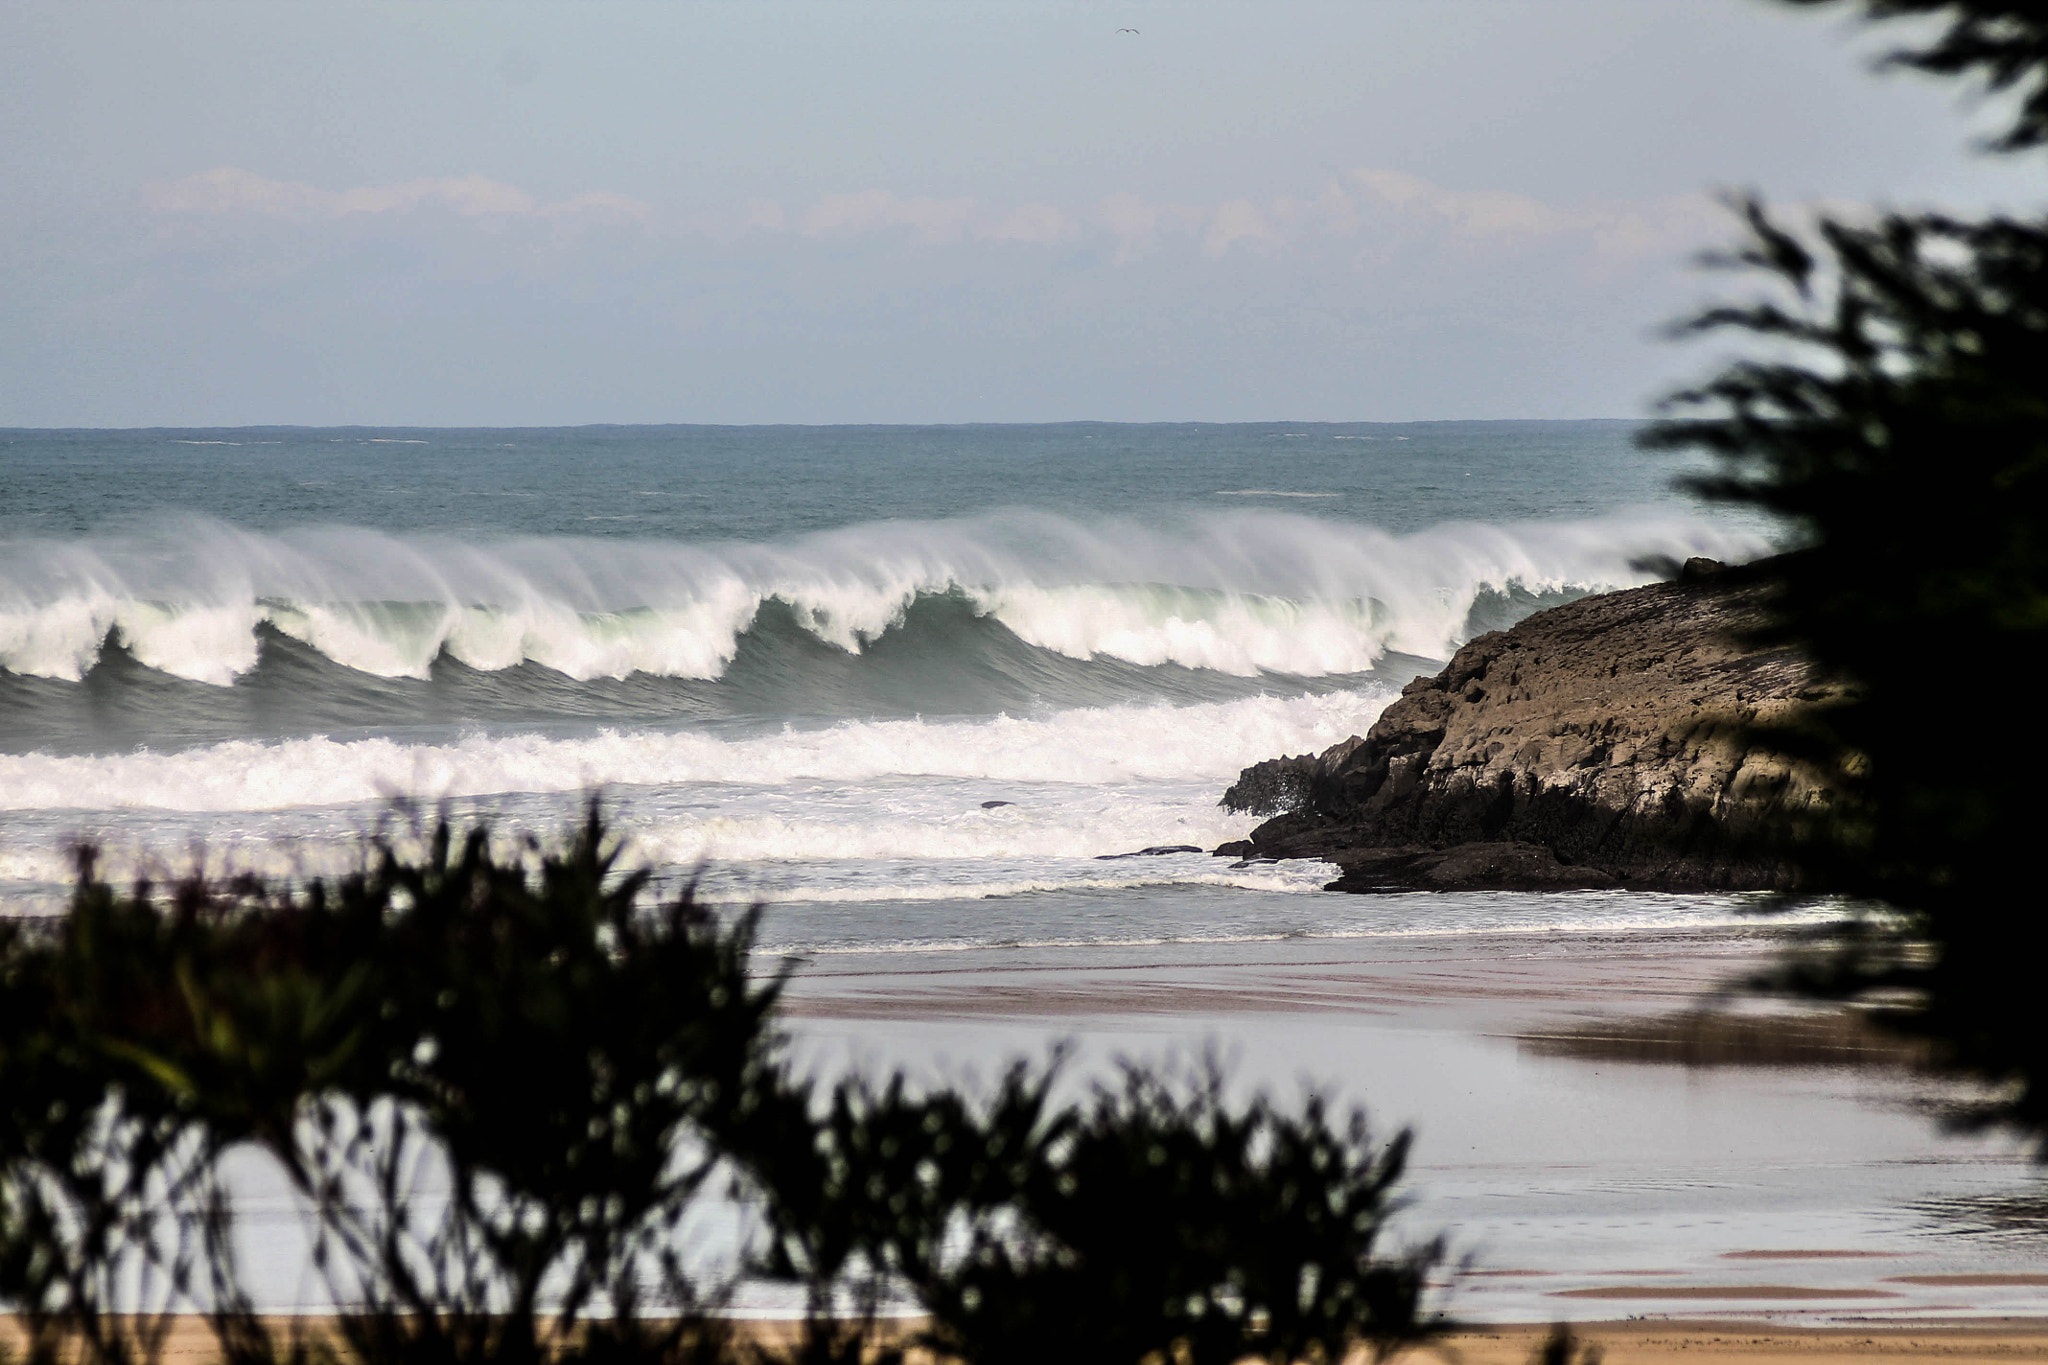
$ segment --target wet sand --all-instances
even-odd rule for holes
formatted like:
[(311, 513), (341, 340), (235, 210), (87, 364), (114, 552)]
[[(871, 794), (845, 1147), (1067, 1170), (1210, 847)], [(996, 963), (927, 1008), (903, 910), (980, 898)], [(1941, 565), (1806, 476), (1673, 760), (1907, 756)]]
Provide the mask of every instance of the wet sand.
[[(1605, 1365), (1660, 1365), (1664, 1362), (1710, 1361), (1725, 1365), (1790, 1365), (1794, 1362), (1886, 1361), (1895, 1365), (2048, 1360), (2048, 1329), (2031, 1322), (1990, 1323), (1965, 1327), (1849, 1328), (1826, 1330), (1755, 1327), (1737, 1323), (1673, 1321), (1654, 1325), (1622, 1322), (1583, 1324), (1575, 1329), (1580, 1341), (1599, 1348)], [(1468, 1365), (1527, 1365), (1547, 1334), (1535, 1326), (1458, 1334), (1444, 1343), (1446, 1351), (1408, 1351), (1393, 1358), (1407, 1365), (1443, 1360)]]
[[(1422, 936), (819, 955), (801, 964), (788, 993), (789, 1018), (799, 1055), (823, 1073), (854, 1066), (956, 1081), (992, 1078), (1008, 1060), (1069, 1044), (1068, 1086), (1105, 1074), (1116, 1058), (1189, 1060), (1211, 1050), (1230, 1066), (1234, 1085), (1290, 1095), (1306, 1084), (1368, 1107), (1381, 1134), (1412, 1125), (1418, 1138), (1397, 1242), (1448, 1233), (1453, 1254), (1435, 1306), (1474, 1328), (1450, 1342), (1470, 1365), (1527, 1361), (1550, 1321), (1576, 1321), (1612, 1365), (1680, 1357), (1742, 1362), (1813, 1360), (2048, 1360), (2048, 1190), (2024, 1148), (2009, 1138), (1945, 1134), (1933, 1113), (1953, 1093), (1893, 1062), (1812, 1049), (1737, 1048), (1747, 1063), (1705, 1062), (1695, 1049), (1558, 1052), (1553, 1040), (1578, 1033), (1639, 1038), (1660, 1019), (1697, 1012), (1714, 987), (1759, 967), (1780, 943), (1771, 931), (1740, 930)], [(292, 1251), (296, 1214), (254, 1180), (244, 1185), (251, 1265), (277, 1269), (258, 1302), (317, 1311)], [(741, 1305), (760, 1330), (791, 1310), (788, 1301), (747, 1295)], [(208, 1359), (211, 1341), (197, 1322), (181, 1326), (176, 1359)]]
[[(2048, 1195), (2025, 1149), (2007, 1136), (1946, 1134), (1935, 1115), (1957, 1092), (1912, 1070), (1907, 1051), (1862, 1043), (1853, 1027), (1809, 1018), (1794, 1024), (1712, 992), (1764, 964), (1783, 939), (1762, 929), (1463, 935), (816, 956), (802, 965), (788, 1000), (800, 1043), (824, 1069), (853, 1065), (952, 1079), (993, 1076), (1005, 1059), (1070, 1044), (1076, 1083), (1120, 1058), (1223, 1056), (1238, 1084), (1289, 1095), (1305, 1084), (1366, 1105), (1379, 1131), (1417, 1129), (1405, 1231), (1415, 1241), (1444, 1230), (1462, 1267), (1444, 1276), (1445, 1308), (1467, 1322), (1702, 1318), (1779, 1329), (1867, 1330), (1948, 1321), (2048, 1320)], [(1673, 1018), (1697, 1021), (1702, 1005), (1734, 1013), (1740, 1027), (1689, 1028), (1682, 1046), (1642, 1046)], [(1599, 1042), (1587, 1051), (1558, 1043), (1581, 1033)]]
[[(1663, 1365), (1667, 1362), (1710, 1361), (1725, 1365), (1791, 1365), (1798, 1362), (1886, 1361), (1896, 1365), (1961, 1365), (1968, 1362), (2048, 1361), (2048, 1327), (2029, 1321), (1989, 1321), (1966, 1326), (1928, 1324), (1889, 1328), (1795, 1329), (1701, 1320), (1649, 1324), (1625, 1322), (1583, 1323), (1573, 1329), (1580, 1343), (1599, 1347), (1605, 1365)], [(1515, 1326), (1460, 1332), (1428, 1347), (1402, 1351), (1389, 1359), (1406, 1365), (1527, 1365), (1549, 1333), (1543, 1326)], [(161, 1358), (168, 1365), (204, 1365), (219, 1358), (213, 1337), (199, 1318), (181, 1318), (173, 1325)], [(751, 1323), (749, 1331), (772, 1340), (788, 1331), (785, 1323)], [(0, 1339), (12, 1346), (19, 1342), (10, 1322), (0, 1318)], [(319, 1334), (318, 1319), (300, 1319), (299, 1327)], [(920, 1353), (912, 1352), (912, 1361), (925, 1365)], [(1363, 1354), (1349, 1365), (1367, 1365)]]

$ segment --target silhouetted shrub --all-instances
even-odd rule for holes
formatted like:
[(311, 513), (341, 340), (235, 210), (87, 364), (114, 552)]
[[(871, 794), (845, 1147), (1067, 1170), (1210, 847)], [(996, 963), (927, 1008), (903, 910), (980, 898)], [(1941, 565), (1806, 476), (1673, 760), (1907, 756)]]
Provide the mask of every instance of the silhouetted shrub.
[[(205, 1312), (228, 1361), (306, 1360), (340, 1348), (363, 1361), (845, 1361), (890, 1357), (908, 1339), (879, 1331), (882, 1312), (904, 1302), (930, 1314), (921, 1342), (946, 1356), (993, 1365), (1053, 1351), (1131, 1365), (1158, 1352), (1191, 1362), (1324, 1360), (1429, 1335), (1420, 1297), (1437, 1248), (1378, 1254), (1407, 1139), (1375, 1147), (1358, 1113), (1335, 1125), (1319, 1099), (1287, 1114), (1262, 1097), (1233, 1106), (1214, 1068), (1172, 1084), (1135, 1067), (1075, 1105), (1052, 1100), (1054, 1069), (1013, 1068), (988, 1097), (849, 1079), (825, 1089), (792, 1074), (775, 1014), (785, 972), (752, 970), (758, 911), (722, 920), (685, 889), (656, 903), (595, 809), (556, 846), (495, 852), (487, 829), (438, 826), (416, 846), (380, 837), (357, 873), (293, 885), (198, 875), (121, 894), (98, 879), (88, 853), (69, 912), (53, 922), (0, 921), (0, 1303), (20, 1313), (39, 1359), (154, 1360), (174, 1311)], [(301, 1201), (341, 1340), (273, 1330), (245, 1287), (223, 1157), (252, 1147), (271, 1156)], [(809, 1321), (790, 1345), (739, 1341), (718, 1313), (743, 1273), (799, 1284)], [(760, 1210), (766, 1238), (750, 1264), (692, 1264), (682, 1237), (693, 1209), (734, 1196)]]
[[(457, 842), (445, 822), (416, 857), (381, 839), (363, 872), (297, 889), (245, 877), (115, 893), (83, 866), (70, 912), (53, 927), (13, 922), (0, 942), (0, 1091), (6, 1098), (4, 1298), (19, 1306), (39, 1340), (68, 1332), (108, 1359), (154, 1339), (99, 1346), (92, 1334), (128, 1330), (108, 1312), (123, 1276), (152, 1275), (160, 1311), (183, 1299), (207, 1309), (230, 1357), (268, 1358), (279, 1351), (243, 1293), (217, 1163), (228, 1147), (251, 1143), (276, 1158), (313, 1218), (316, 1264), (340, 1304), (346, 1344), (367, 1358), (514, 1360), (619, 1351), (655, 1359), (705, 1336), (697, 1290), (669, 1234), (728, 1157), (720, 1135), (744, 1125), (749, 1104), (773, 1085), (778, 1038), (769, 1020), (781, 979), (748, 977), (754, 914), (723, 925), (686, 892), (651, 910), (641, 904), (647, 873), (621, 871), (596, 811), (557, 849), (498, 859), (481, 827)], [(658, 1332), (638, 1310), (651, 1292), (662, 1306)]]
[[(1742, 335), (1756, 352), (1667, 402), (1673, 417), (1648, 434), (1653, 446), (1702, 448), (1720, 457), (1720, 473), (1695, 484), (1710, 497), (1777, 513), (1803, 547), (1772, 562), (1776, 641), (1797, 643), (1841, 688), (1836, 701), (1760, 739), (1810, 767), (1835, 799), (1825, 817), (1794, 833), (1806, 888), (1862, 898), (1880, 907), (1783, 975), (1808, 992), (1887, 1002), (1891, 1021), (1931, 1039), (1952, 1063), (2003, 1090), (1981, 1113), (2048, 1138), (2048, 1039), (2036, 1007), (2043, 989), (2038, 844), (2048, 733), (2014, 692), (2048, 647), (2048, 219), (1886, 214), (1821, 218), (1810, 233), (1790, 230), (1753, 201), (1742, 204), (1749, 238), (1728, 262), (1761, 275), (1769, 292), (1755, 304), (1709, 309), (1688, 330)], [(1925, 41), (1896, 60), (1937, 73), (1977, 76), (2020, 97), (2000, 146), (2014, 151), (2048, 144), (2048, 12), (2013, 0), (1854, 0), (1873, 18), (1926, 15)]]
[(1058, 1359), (1129, 1362), (1154, 1357), (1211, 1365), (1244, 1359), (1340, 1361), (1362, 1344), (1382, 1351), (1433, 1333), (1420, 1307), (1425, 1274), (1441, 1255), (1436, 1244), (1389, 1257), (1377, 1254), (1409, 1143), (1405, 1133), (1384, 1147), (1372, 1143), (1362, 1112), (1334, 1124), (1322, 1101), (1311, 1096), (1298, 1114), (1283, 1113), (1263, 1096), (1233, 1107), (1214, 1064), (1184, 1077), (1164, 1077), (1126, 1064), (1116, 1084), (1097, 1084), (1080, 1105), (1055, 1106), (1048, 1097), (1057, 1069), (1012, 1068), (984, 1103), (969, 1103), (953, 1090), (913, 1097), (899, 1078), (878, 1090), (853, 1080), (836, 1087), (809, 1161), (795, 1178), (768, 1182), (797, 1192), (772, 1204), (775, 1268), (840, 1281), (856, 1270), (907, 1289), (931, 1321), (920, 1342), (945, 1357), (1002, 1365)]

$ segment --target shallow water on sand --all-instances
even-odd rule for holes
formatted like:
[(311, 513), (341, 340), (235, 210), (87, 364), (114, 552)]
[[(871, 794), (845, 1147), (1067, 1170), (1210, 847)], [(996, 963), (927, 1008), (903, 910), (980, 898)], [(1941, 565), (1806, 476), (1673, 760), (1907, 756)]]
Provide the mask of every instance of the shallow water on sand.
[(812, 961), (791, 992), (802, 1045), (821, 1067), (906, 1068), (927, 1076), (993, 1075), (1005, 1059), (1072, 1043), (1074, 1080), (1107, 1072), (1116, 1058), (1193, 1060), (1211, 1049), (1230, 1065), (1235, 1085), (1291, 1096), (1307, 1086), (1367, 1107), (1382, 1134), (1411, 1126), (1417, 1134), (1403, 1234), (1418, 1241), (1441, 1232), (1471, 1272), (1450, 1277), (1450, 1311), (1480, 1321), (1604, 1320), (1637, 1315), (1823, 1322), (2048, 1314), (2048, 1222), (1992, 1221), (1991, 1210), (2048, 1206), (2048, 1195), (2024, 1149), (2007, 1137), (1945, 1134), (1929, 1112), (1943, 1091), (1898, 1071), (1841, 1067), (1699, 1067), (1580, 1061), (1535, 1054), (1513, 1035), (1566, 1022), (1674, 1012), (1777, 949), (1778, 930), (1750, 927), (1418, 937), (974, 953), (939, 969), (924, 955)]
[[(702, 872), (708, 900), (768, 903), (766, 951), (803, 959), (791, 1000), (798, 1041), (819, 1066), (996, 1066), (1072, 1036), (1077, 1079), (1116, 1057), (1221, 1048), (1245, 1083), (1292, 1089), (1304, 1074), (1419, 1134), (1414, 1235), (1445, 1229), (1482, 1267), (1539, 1274), (1466, 1277), (1454, 1303), (1493, 1317), (1614, 1316), (1667, 1303), (1552, 1296), (1648, 1283), (1866, 1290), (1892, 1298), (1775, 1300), (1771, 1312), (2047, 1311), (2030, 1285), (1904, 1285), (1894, 1274), (1981, 1274), (2038, 1255), (2030, 1175), (2007, 1145), (1940, 1137), (1901, 1079), (1860, 1072), (1690, 1071), (1534, 1057), (1511, 1035), (1555, 1014), (1668, 1009), (1763, 951), (1742, 898), (1608, 895), (1345, 897), (1321, 892), (1331, 868), (1134, 851), (1237, 839), (1255, 822), (1216, 805), (1242, 765), (1361, 734), (1404, 684), (1473, 636), (1579, 594), (1648, 580), (1652, 558), (1761, 554), (1771, 528), (1732, 521), (1672, 491), (1673, 464), (1636, 453), (1627, 423), (1273, 424), (1228, 426), (0, 433), (0, 907), (23, 914), (62, 907), (76, 838), (102, 843), (114, 875), (207, 863), (291, 876), (348, 867), (399, 796), (522, 832), (558, 831), (596, 787), (668, 886)], [(252, 1167), (241, 1177), (261, 1291), (276, 1306), (310, 1304), (296, 1212)], [(1883, 1249), (1888, 1261), (1724, 1262), (1728, 1252), (1765, 1249)]]
[[(2048, 1193), (2021, 1147), (2003, 1137), (1944, 1134), (1929, 1113), (1941, 1090), (1899, 1071), (1842, 1067), (1686, 1067), (1568, 1060), (1532, 1052), (1515, 1035), (1592, 1018), (1655, 1016), (1698, 1003), (1700, 992), (1758, 964), (1782, 942), (1777, 930), (1748, 927), (1192, 943), (817, 955), (800, 967), (787, 997), (796, 1055), (818, 1075), (906, 1069), (914, 1080), (978, 1085), (1013, 1061), (1071, 1048), (1063, 1081), (1073, 1091), (1112, 1073), (1120, 1058), (1183, 1067), (1215, 1054), (1239, 1094), (1263, 1087), (1285, 1101), (1312, 1087), (1344, 1104), (1364, 1103), (1380, 1135), (1411, 1127), (1417, 1136), (1395, 1242), (1446, 1236), (1450, 1253), (1437, 1306), (1471, 1322), (1595, 1321), (1637, 1317), (1831, 1324), (2048, 1316)], [(265, 1308), (322, 1308), (328, 1302), (305, 1267), (302, 1222), (276, 1180), (250, 1165), (240, 1171), (246, 1258)], [(744, 1216), (727, 1206), (707, 1211), (691, 1232), (702, 1265), (729, 1264)], [(738, 1298), (740, 1312), (779, 1316), (800, 1306), (774, 1287), (750, 1286)]]

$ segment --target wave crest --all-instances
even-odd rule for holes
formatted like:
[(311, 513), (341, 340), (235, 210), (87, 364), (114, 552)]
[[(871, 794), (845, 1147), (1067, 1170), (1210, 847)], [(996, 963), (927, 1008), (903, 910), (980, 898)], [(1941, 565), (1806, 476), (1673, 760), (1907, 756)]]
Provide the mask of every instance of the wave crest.
[(536, 663), (581, 681), (645, 674), (702, 680), (721, 676), (764, 604), (778, 600), (817, 639), (857, 654), (898, 624), (920, 597), (958, 595), (1030, 644), (1066, 655), (1256, 674), (1320, 676), (1366, 672), (1389, 651), (1441, 658), (1460, 642), (1475, 602), (1486, 592), (1550, 593), (1626, 586), (1644, 580), (1632, 563), (1650, 556), (1748, 558), (1765, 548), (1755, 536), (1680, 518), (1502, 526), (1453, 524), (1412, 535), (1282, 513), (1240, 512), (1200, 517), (1170, 528), (1022, 513), (942, 522), (870, 524), (776, 543), (691, 544), (534, 538), (474, 542), (343, 527), (262, 535), (197, 519), (122, 538), (0, 542), (0, 671), (75, 682), (92, 668), (109, 638), (148, 667), (186, 679), (226, 686), (257, 665), (260, 627), (276, 629), (350, 669), (383, 677), (424, 678), (443, 655), (484, 671)]

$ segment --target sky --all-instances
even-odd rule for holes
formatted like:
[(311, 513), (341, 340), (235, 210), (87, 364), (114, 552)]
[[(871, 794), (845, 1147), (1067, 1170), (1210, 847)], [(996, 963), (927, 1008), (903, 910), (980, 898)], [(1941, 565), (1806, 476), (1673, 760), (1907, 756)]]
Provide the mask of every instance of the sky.
[(1869, 69), (1884, 43), (1843, 15), (1752, 0), (931, 0), (402, 0), (6, 1), (0, 22), (0, 426), (1306, 420), (1632, 416), (1714, 360), (1662, 338), (1664, 323), (1744, 282), (1698, 269), (1695, 256), (1733, 235), (1720, 192), (1757, 189), (1780, 204), (2042, 208), (2041, 165), (1971, 151), (1990, 114), (1952, 85)]

